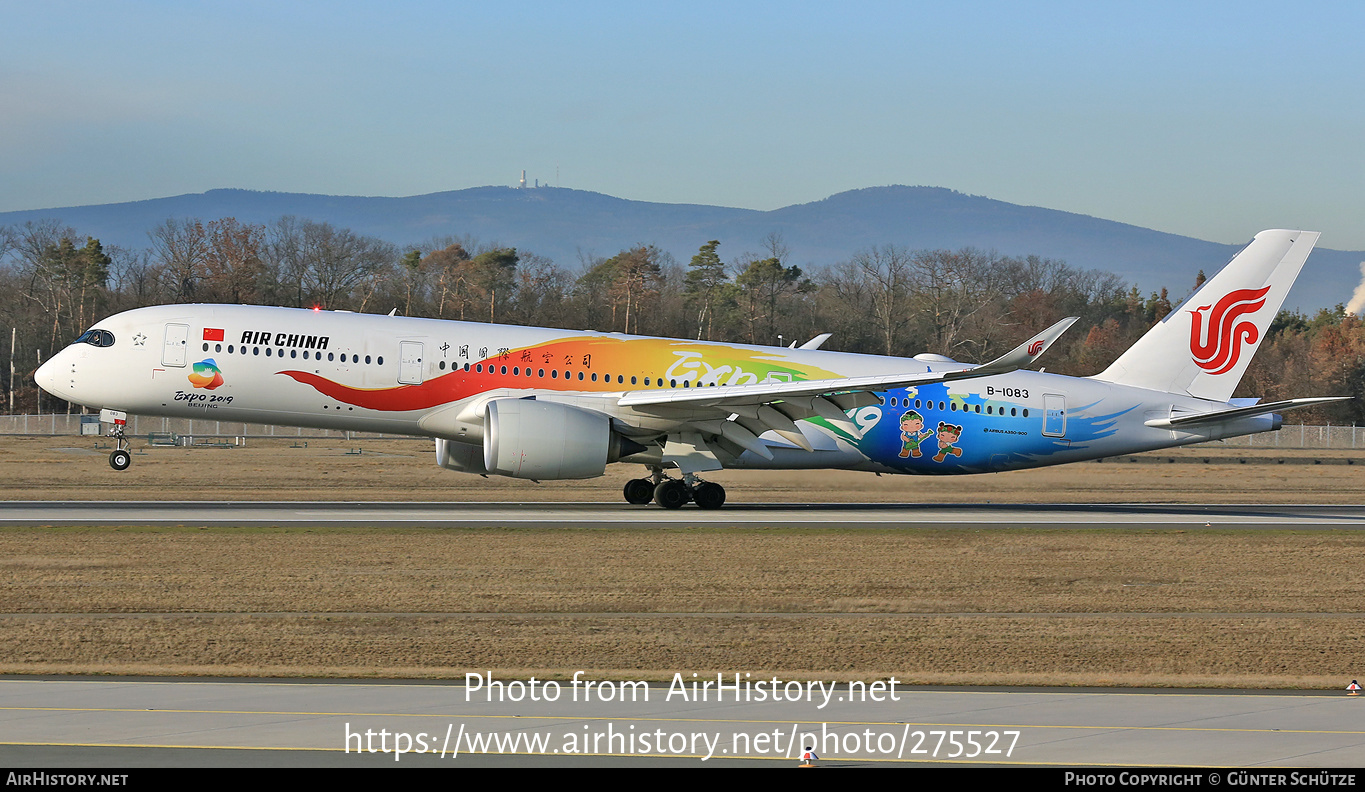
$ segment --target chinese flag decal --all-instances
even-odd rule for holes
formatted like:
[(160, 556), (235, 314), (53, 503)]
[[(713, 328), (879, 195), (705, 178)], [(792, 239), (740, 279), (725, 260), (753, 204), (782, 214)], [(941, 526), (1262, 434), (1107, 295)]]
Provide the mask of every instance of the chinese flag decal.
[(205, 328), (203, 331), (203, 341), (216, 341), (220, 342), (224, 340), (224, 330), (220, 328)]

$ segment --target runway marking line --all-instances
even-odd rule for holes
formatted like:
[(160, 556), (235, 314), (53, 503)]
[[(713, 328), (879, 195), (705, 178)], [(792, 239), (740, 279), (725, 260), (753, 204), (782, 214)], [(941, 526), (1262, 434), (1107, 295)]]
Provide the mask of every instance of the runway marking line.
[[(910, 688), (904, 691), (918, 695), (997, 696), (1079, 696), (1096, 697), (1109, 695), (1178, 697), (1187, 698), (1218, 698), (1229, 696), (1245, 699), (1266, 698), (1278, 700), (1331, 698), (1340, 700), (1341, 696), (1333, 696), (1337, 689), (1322, 689), (1312, 694), (1291, 693), (1281, 694), (1247, 692), (1239, 689), (1220, 691), (1177, 692), (1171, 691), (1151, 692), (1139, 689), (1116, 688), (1102, 691), (1059, 688), (1055, 690), (921, 690)], [(142, 680), (130, 678), (116, 679), (10, 679), (0, 679), (0, 684), (64, 685), (70, 684), (115, 685), (233, 685), (246, 683), (256, 686), (269, 686), (314, 688), (327, 685), (336, 685), (347, 688), (395, 688), (428, 687), (461, 690), (465, 685), (443, 684), (441, 680), (434, 680), (429, 684), (410, 684), (387, 682), (338, 683), (333, 681), (296, 682), (261, 680), (250, 678), (234, 678), (230, 681), (207, 678), (173, 680), (157, 679)]]
[[(865, 758), (828, 758), (821, 761), (826, 764), (848, 764), (869, 762), (910, 764), (999, 765), (1047, 767), (1106, 767), (1151, 768), (1165, 767), (1195, 769), (1204, 769), (1221, 765), (1154, 764), (1103, 762), (1089, 764), (1070, 762), (1054, 762), (1003, 760), (980, 761), (961, 759), (893, 759), (869, 757)], [(282, 747), (142, 744), (9, 742), (0, 741), (0, 746), (45, 747), (85, 747), (163, 749), (302, 751), (318, 752), (346, 752), (340, 748)], [(655, 758), (704, 759), (703, 755), (687, 754), (547, 753), (534, 753), (517, 751), (477, 754), (481, 756), (525, 756), (577, 758)], [(788, 762), (795, 761), (784, 756), (732, 755), (714, 756), (710, 759), (764, 760)], [(1297, 767), (1299, 765), (1257, 765), (1269, 769)]]
[[(791, 723), (790, 719), (776, 720), (709, 718), (675, 718), (626, 716), (608, 717), (593, 716), (583, 717), (544, 715), (454, 715), (447, 713), (396, 713), (208, 710), (117, 708), (0, 707), (0, 712), (11, 711), (93, 713), (104, 712), (127, 713), (245, 715), (307, 717), (426, 718), (443, 718), (449, 720), (500, 719), (514, 718), (518, 720), (594, 722), (615, 721), (681, 723), (756, 724)], [(907, 725), (921, 727), (962, 727), (1083, 730), (1104, 731), (1173, 731), (1186, 732), (1365, 735), (1365, 731), (1351, 730), (1264, 729), (1164, 726), (1012, 724), (897, 721), (797, 721), (801, 723), (818, 722), (835, 726)]]

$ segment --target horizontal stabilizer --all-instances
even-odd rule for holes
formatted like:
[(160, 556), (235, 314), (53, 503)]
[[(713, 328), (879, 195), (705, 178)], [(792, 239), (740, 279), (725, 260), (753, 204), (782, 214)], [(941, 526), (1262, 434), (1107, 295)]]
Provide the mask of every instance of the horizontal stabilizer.
[(1231, 409), (1151, 420), (1144, 422), (1147, 427), (1176, 429), (1182, 427), (1221, 422), (1271, 413), (1281, 412), (1350, 399), (1354, 397), (1313, 397), (1287, 400)]

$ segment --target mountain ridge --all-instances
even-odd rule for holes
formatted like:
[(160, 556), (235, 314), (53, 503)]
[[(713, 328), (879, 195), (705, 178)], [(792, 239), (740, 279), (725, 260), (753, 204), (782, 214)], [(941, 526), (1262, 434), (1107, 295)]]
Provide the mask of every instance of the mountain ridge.
[[(1211, 277), (1241, 246), (1216, 243), (1073, 212), (1010, 203), (941, 187), (889, 185), (851, 189), (813, 201), (767, 210), (640, 201), (572, 188), (486, 186), (398, 197), (342, 196), (226, 188), (118, 203), (0, 212), (0, 225), (19, 225), (29, 220), (54, 218), (104, 242), (130, 248), (148, 247), (147, 232), (168, 218), (195, 217), (208, 220), (231, 216), (243, 222), (268, 223), (285, 214), (330, 223), (401, 245), (417, 245), (443, 235), (465, 236), (545, 255), (567, 266), (594, 256), (608, 256), (637, 244), (655, 244), (685, 264), (703, 243), (718, 238), (723, 260), (760, 250), (764, 237), (777, 231), (790, 251), (789, 261), (805, 268), (833, 265), (873, 246), (893, 244), (911, 249), (971, 247), (1007, 255), (1033, 255), (1064, 260), (1074, 267), (1114, 272), (1146, 293), (1166, 287), (1174, 300), (1187, 291), (1201, 268)], [(1340, 303), (1357, 285), (1365, 252), (1317, 249), (1309, 260), (1308, 271), (1291, 292), (1286, 307), (1310, 311)], [(1248, 239), (1261, 229), (1248, 229)]]

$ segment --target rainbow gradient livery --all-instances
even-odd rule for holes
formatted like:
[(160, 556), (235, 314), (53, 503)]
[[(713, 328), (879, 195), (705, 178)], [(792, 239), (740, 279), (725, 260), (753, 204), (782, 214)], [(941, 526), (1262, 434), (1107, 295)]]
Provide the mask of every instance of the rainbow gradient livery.
[(820, 350), (825, 335), (794, 349), (338, 312), (235, 305), (171, 305), (132, 310), (100, 321), (35, 374), (41, 388), (65, 400), (100, 410), (119, 442), (109, 464), (122, 471), (132, 462), (122, 430), (128, 414), (192, 417), (433, 437), (437, 464), (456, 471), (536, 480), (595, 478), (612, 462), (641, 463), (649, 475), (627, 482), (624, 495), (630, 503), (717, 508), (725, 502), (725, 490), (701, 475), (726, 468), (833, 468), (908, 474), (982, 473), (1058, 464), (1278, 429), (1281, 411), (1334, 400), (1310, 397), (1267, 404), (1230, 398), (1319, 235), (1313, 232), (1274, 230), (1260, 233), (1228, 265), (1103, 372), (1083, 379), (1026, 370), (1074, 321), (1073, 317), (1048, 328), (996, 360), (975, 366), (932, 354), (907, 359)]

